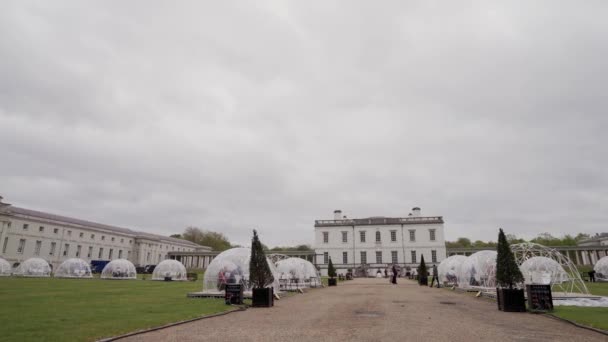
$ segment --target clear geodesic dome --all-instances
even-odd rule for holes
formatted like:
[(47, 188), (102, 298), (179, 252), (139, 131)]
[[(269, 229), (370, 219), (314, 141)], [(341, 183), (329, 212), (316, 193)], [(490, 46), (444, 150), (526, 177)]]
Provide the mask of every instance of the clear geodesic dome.
[(136, 279), (137, 275), (135, 267), (131, 262), (125, 259), (117, 259), (108, 263), (104, 268), (101, 273), (101, 279), (124, 279), (126, 280), (131, 279)]
[(477, 252), (466, 258), (461, 265), (457, 273), (458, 281), (458, 286), (464, 288), (472, 288), (491, 289), (496, 287), (496, 264), (497, 252), (492, 250), (485, 250)]
[(166, 279), (174, 281), (187, 281), (187, 271), (184, 265), (180, 262), (176, 260), (169, 259), (161, 262), (156, 266), (153, 272), (152, 276), (152, 280), (166, 280)]
[(62, 278), (92, 278), (92, 273), (89, 264), (83, 260), (78, 258), (72, 258), (63, 262), (57, 269), (54, 274), (55, 277)]
[(462, 264), (467, 258), (466, 256), (462, 255), (454, 255), (445, 259), (439, 264), (438, 269), (438, 276), (440, 284), (446, 283), (450, 285), (458, 285), (458, 271)]
[[(251, 253), (251, 248), (233, 248), (223, 252), (216, 256), (208, 266), (205, 272), (203, 283), (203, 292), (214, 293), (223, 293), (226, 284), (243, 284), (244, 292), (250, 293), (252, 289), (249, 280), (249, 264)], [(279, 292), (280, 288), (279, 281), (279, 276), (273, 263), (269, 260), (267, 260), (274, 277), (273, 287), (275, 292)]]
[(39, 258), (30, 258), (21, 263), (15, 270), (12, 274), (18, 276), (31, 277), (50, 277), (51, 272), (51, 268), (49, 264), (43, 259)]
[(608, 283), (608, 256), (604, 256), (596, 263), (594, 267), (594, 271), (596, 272), (595, 277), (597, 280), (602, 281), (607, 281)]
[(561, 265), (556, 261), (547, 257), (539, 256), (532, 257), (524, 261), (519, 267), (525, 280), (525, 283), (530, 284), (555, 284), (562, 283), (569, 280), (569, 277)]
[(320, 286), (321, 283), (319, 274), (314, 265), (305, 259), (291, 257), (293, 258), (287, 258), (276, 262), (277, 272), (278, 272), (281, 289), (296, 289), (304, 287), (313, 287)]
[(9, 262), (2, 258), (0, 258), (0, 276), (10, 276), (12, 273), (12, 268)]

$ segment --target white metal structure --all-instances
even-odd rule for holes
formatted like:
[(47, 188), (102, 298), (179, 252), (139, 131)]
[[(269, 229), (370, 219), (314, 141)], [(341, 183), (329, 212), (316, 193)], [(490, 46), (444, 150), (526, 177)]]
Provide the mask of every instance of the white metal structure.
[[(251, 248), (232, 248), (221, 253), (215, 257), (206, 269), (203, 282), (203, 292), (208, 293), (223, 293), (225, 289), (225, 284), (243, 284), (245, 293), (251, 293), (252, 288), (249, 282), (249, 265), (251, 254)], [(276, 294), (280, 291), (279, 277), (275, 265), (268, 259), (267, 260), (274, 277), (274, 281), (272, 285)]]
[(595, 265), (594, 267), (595, 273), (596, 271), (595, 278), (599, 281), (604, 281), (608, 282), (608, 256), (604, 256), (606, 257), (602, 257)]
[[(555, 272), (555, 278), (551, 275), (551, 280), (552, 290), (562, 292), (564, 296), (571, 295), (575, 293), (589, 294), (589, 291), (581, 278), (577, 268), (567, 256), (552, 248), (549, 248), (539, 244), (528, 242), (524, 243), (510, 245), (513, 252), (517, 263), (521, 267), (529, 260), (534, 260), (525, 266), (528, 271), (528, 265), (536, 267), (534, 268), (529, 268), (538, 270), (538, 276), (533, 273), (527, 275), (523, 272), (527, 282), (535, 281), (534, 277), (543, 277), (542, 273), (545, 273), (545, 278), (550, 277), (546, 273)], [(555, 267), (556, 264), (560, 266), (561, 270)], [(556, 263), (548, 262), (547, 258)], [(537, 259), (542, 256), (544, 259)]]
[(0, 276), (10, 276), (12, 273), (12, 268), (9, 262), (2, 258), (0, 258)]
[(124, 280), (137, 279), (137, 275), (135, 267), (131, 262), (125, 259), (118, 259), (112, 261), (106, 265), (102, 271), (101, 275), (101, 279), (115, 279)]
[(468, 257), (461, 255), (454, 255), (445, 259), (439, 264), (438, 269), (438, 274), (439, 282), (442, 284), (446, 283), (450, 285), (458, 285), (458, 272), (461, 266)]
[(164, 260), (156, 266), (153, 272), (152, 280), (166, 280), (166, 278), (173, 281), (187, 281), (187, 271), (184, 265), (180, 262), (176, 260)]
[(78, 258), (72, 258), (65, 261), (58, 267), (54, 273), (54, 277), (61, 278), (92, 278), (92, 273), (89, 264), (83, 260)]
[(13, 273), (13, 275), (17, 276), (32, 277), (50, 277), (51, 272), (51, 268), (49, 264), (43, 259), (39, 258), (30, 258), (23, 262), (17, 267)]
[(461, 265), (457, 273), (458, 281), (458, 286), (462, 288), (471, 288), (485, 290), (495, 290), (496, 284), (496, 263), (497, 251), (485, 250), (477, 252), (466, 258)]
[(299, 258), (292, 257), (281, 260), (276, 263), (276, 266), (280, 281), (281, 289), (286, 290), (295, 290), (308, 287), (316, 287), (321, 285), (321, 279), (319, 273), (316, 269), (313, 264), (306, 260)]

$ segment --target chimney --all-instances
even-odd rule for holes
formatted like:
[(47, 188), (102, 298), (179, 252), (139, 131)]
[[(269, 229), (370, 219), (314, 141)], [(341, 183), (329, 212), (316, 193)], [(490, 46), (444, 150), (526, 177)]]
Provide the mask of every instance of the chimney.
[(415, 217), (420, 217), (421, 215), (421, 211), (419, 207), (416, 207), (412, 208), (412, 216)]
[(342, 218), (342, 214), (341, 210), (335, 210), (334, 213), (334, 220), (341, 220)]

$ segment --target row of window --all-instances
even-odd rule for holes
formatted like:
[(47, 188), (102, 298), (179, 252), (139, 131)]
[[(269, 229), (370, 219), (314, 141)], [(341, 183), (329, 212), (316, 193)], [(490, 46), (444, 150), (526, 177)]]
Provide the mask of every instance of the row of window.
[[(23, 254), (25, 250), (27, 241), (24, 239), (20, 239), (17, 249), (17, 254)], [(40, 256), (41, 251), (43, 242), (40, 240), (35, 241), (34, 254), (36, 256)], [(65, 243), (62, 250), (59, 252), (65, 257), (70, 257), (70, 250), (71, 246), (69, 243)], [(50, 242), (49, 256), (53, 256), (57, 251), (57, 242)], [(76, 248), (75, 257), (82, 257), (82, 246), (77, 244)], [(88, 258), (92, 258), (94, 254), (93, 251), (94, 247), (89, 245), (86, 257)], [(99, 259), (103, 259), (104, 255), (104, 248), (100, 247), (98, 250), (97, 257)], [(114, 255), (114, 249), (109, 247), (108, 252), (108, 259), (113, 259)], [(3, 246), (2, 252), (6, 254), (6, 250), (8, 243), (8, 237), (6, 237)], [(123, 258), (123, 250), (118, 250), (117, 258)], [(127, 251), (127, 258), (130, 258), (131, 251)]]
[[(367, 264), (367, 251), (360, 251), (360, 264)], [(375, 263), (379, 264), (383, 264), (382, 251), (376, 251), (375, 253), (376, 259)], [(391, 263), (395, 264), (398, 263), (398, 251), (391, 251)], [(349, 264), (348, 257), (348, 252), (344, 251), (342, 254), (342, 264)], [(437, 254), (436, 250), (431, 250), (431, 262), (436, 263), (437, 261)], [(416, 251), (411, 251), (411, 263), (417, 263), (417, 258)], [(329, 253), (324, 251), (324, 264), (328, 264), (329, 260)]]
[[(416, 229), (409, 230), (409, 242), (416, 242), (416, 231)], [(390, 230), (390, 242), (397, 242), (397, 230)], [(436, 240), (436, 229), (429, 229), (429, 236), (431, 242)], [(366, 231), (359, 231), (360, 239), (361, 244), (366, 242)], [(382, 243), (381, 235), (381, 231), (375, 231), (375, 239), (376, 243)], [(342, 243), (348, 243), (348, 231), (342, 231)], [(329, 232), (323, 232), (323, 243), (329, 243)]]

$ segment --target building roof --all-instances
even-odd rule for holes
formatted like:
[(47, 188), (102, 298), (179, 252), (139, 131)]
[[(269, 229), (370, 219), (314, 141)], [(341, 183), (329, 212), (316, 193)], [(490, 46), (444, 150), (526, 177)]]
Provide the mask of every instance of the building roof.
[(74, 218), (52, 214), (34, 210), (11, 206), (10, 205), (9, 213), (16, 214), (44, 219), (93, 228), (105, 230), (117, 233), (131, 235), (137, 238), (144, 238), (153, 240), (177, 243), (197, 248), (205, 247), (209, 248), (210, 247), (200, 245), (187, 240), (180, 239), (133, 230), (125, 228), (98, 223)]
[(442, 216), (417, 217), (413, 216), (407, 217), (398, 217), (394, 218), (388, 217), (374, 217), (358, 219), (325, 220), (315, 220), (315, 227), (349, 226), (383, 225), (394, 225), (431, 224), (440, 224), (444, 223)]

